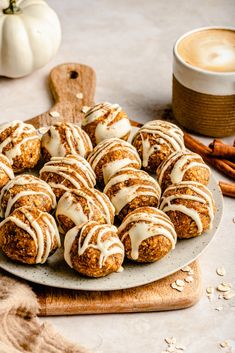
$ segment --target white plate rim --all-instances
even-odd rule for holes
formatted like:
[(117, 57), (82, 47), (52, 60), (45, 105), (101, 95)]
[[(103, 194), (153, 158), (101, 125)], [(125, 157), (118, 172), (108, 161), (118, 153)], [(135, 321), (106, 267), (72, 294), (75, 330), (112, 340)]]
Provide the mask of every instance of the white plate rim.
[[(64, 263), (66, 273), (73, 277), (73, 282), (65, 281), (61, 280), (54, 282), (57, 277), (48, 277), (48, 273), (46, 273), (44, 278), (39, 277), (47, 267), (50, 273), (50, 265), (47, 264), (30, 266), (13, 262), (0, 252), (0, 268), (16, 276), (31, 282), (52, 287), (76, 290), (89, 291), (109, 291), (126, 289), (140, 286), (148, 284), (168, 276), (176, 272), (185, 266), (196, 260), (207, 248), (214, 238), (219, 228), (223, 213), (223, 196), (216, 180), (212, 174), (210, 181), (209, 188), (213, 194), (217, 208), (212, 229), (208, 233), (192, 239), (182, 240), (176, 245), (176, 249), (173, 251), (160, 261), (150, 264), (143, 265), (141, 264), (129, 264), (123, 272), (112, 274), (106, 277), (95, 279), (85, 278), (80, 276), (71, 269)], [(194, 255), (187, 257), (185, 252), (185, 260), (183, 260), (176, 266), (170, 266), (170, 270), (162, 271), (162, 275), (157, 275), (157, 267), (164, 262), (174, 259), (177, 253), (177, 248), (183, 241), (185, 245), (193, 242), (195, 249), (199, 242), (200, 247), (200, 251), (197, 251)], [(124, 281), (125, 284), (120, 283), (122, 274), (128, 275), (127, 271), (131, 270), (132, 267), (138, 268), (139, 274), (138, 278), (129, 282)], [(147, 267), (154, 269), (156, 269), (156, 275), (150, 275)], [(59, 252), (53, 255), (49, 261), (52, 261), (54, 256), (59, 256)], [(206, 239), (205, 246), (202, 245), (205, 238)], [(145, 274), (142, 279), (141, 274)], [(146, 272), (142, 270), (145, 268)]]

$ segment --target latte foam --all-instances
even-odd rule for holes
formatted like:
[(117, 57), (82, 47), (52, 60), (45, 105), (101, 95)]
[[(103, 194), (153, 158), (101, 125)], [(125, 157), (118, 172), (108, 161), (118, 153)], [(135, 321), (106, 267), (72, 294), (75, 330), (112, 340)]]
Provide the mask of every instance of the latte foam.
[(235, 72), (235, 30), (223, 29), (207, 29), (192, 33), (187, 36), (180, 41), (177, 46), (177, 51), (180, 57), (187, 63), (195, 67), (210, 71), (217, 72)]

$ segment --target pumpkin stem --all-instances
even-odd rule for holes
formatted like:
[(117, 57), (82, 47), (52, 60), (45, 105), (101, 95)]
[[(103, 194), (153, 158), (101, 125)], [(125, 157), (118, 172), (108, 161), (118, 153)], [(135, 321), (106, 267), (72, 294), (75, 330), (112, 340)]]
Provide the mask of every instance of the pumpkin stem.
[(10, 15), (15, 14), (17, 14), (21, 12), (21, 10), (16, 4), (16, 0), (10, 0), (9, 5), (9, 7), (5, 9), (3, 9), (3, 13), (6, 14)]

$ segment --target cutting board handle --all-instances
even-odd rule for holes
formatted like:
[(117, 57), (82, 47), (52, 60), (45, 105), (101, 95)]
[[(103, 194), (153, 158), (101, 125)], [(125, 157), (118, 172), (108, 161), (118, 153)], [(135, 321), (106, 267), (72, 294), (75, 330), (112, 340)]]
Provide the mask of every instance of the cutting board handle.
[(68, 64), (63, 64), (56, 67), (49, 73), (49, 86), (55, 102), (54, 106), (44, 113), (31, 119), (27, 120), (27, 122), (33, 124), (36, 128), (53, 124), (57, 121), (65, 121), (79, 123), (82, 119), (84, 115), (82, 111), (83, 106), (91, 106), (94, 104), (94, 100), (96, 81), (95, 71), (90, 67), (86, 65), (75, 63), (66, 63)]
[(89, 102), (93, 101), (94, 97), (95, 89), (95, 72), (91, 67), (84, 65), (73, 63), (70, 64), (63, 64), (56, 67), (52, 70), (49, 76), (49, 83), (55, 102), (62, 102), (67, 101), (80, 106), (81, 98), (78, 98), (78, 94), (83, 93), (83, 100), (84, 105)]

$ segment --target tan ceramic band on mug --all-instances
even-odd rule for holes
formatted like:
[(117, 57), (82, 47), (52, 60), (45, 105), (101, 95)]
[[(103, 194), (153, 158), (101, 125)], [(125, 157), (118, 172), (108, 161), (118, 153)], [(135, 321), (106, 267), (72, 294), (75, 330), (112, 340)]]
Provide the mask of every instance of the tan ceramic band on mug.
[(235, 30), (235, 28), (215, 27), (205, 27), (188, 32), (178, 39), (174, 47), (173, 76), (173, 91), (172, 104), (175, 117), (181, 125), (192, 131), (208, 136), (219, 137), (231, 135), (235, 132), (235, 72), (215, 72), (203, 70), (184, 62), (178, 53), (177, 47), (181, 40), (190, 34), (199, 31), (210, 29), (224, 29)]

